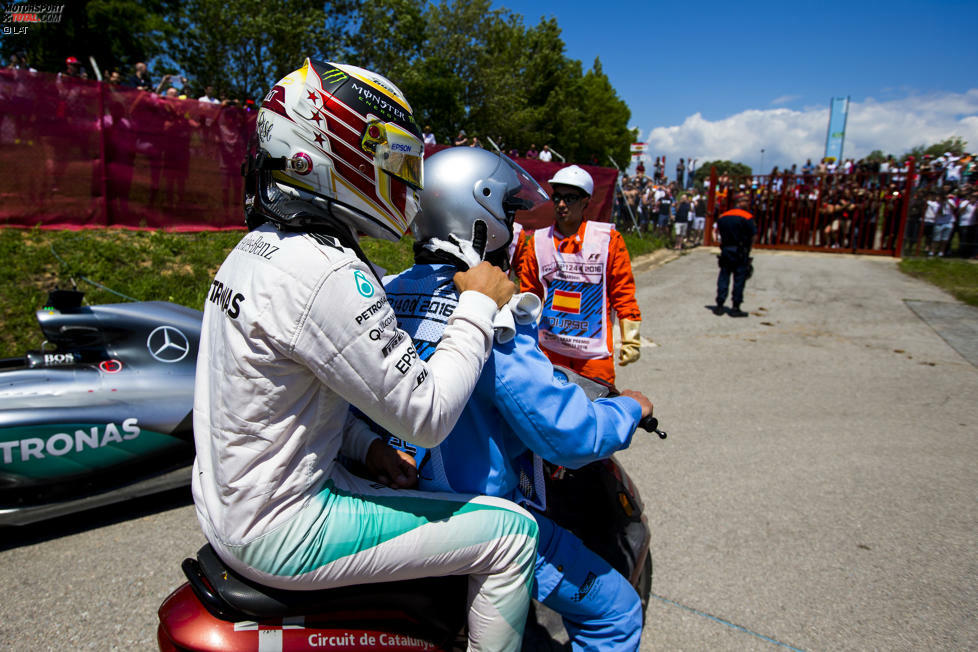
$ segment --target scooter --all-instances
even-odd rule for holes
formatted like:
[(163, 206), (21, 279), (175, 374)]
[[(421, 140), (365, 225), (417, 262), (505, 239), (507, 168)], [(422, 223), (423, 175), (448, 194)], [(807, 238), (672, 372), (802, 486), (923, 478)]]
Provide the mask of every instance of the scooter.
[[(227, 567), (208, 544), (196, 553), (196, 557), (183, 560), (182, 569), (188, 581), (168, 596), (159, 609), (158, 644), (162, 652), (191, 651), (223, 652), (227, 651), (376, 650), (447, 652), (466, 649), (466, 576), (432, 577), (409, 581), (365, 584), (317, 591), (287, 591), (267, 587), (246, 579)], [(641, 497), (622, 465), (613, 456), (574, 470), (543, 462), (547, 496), (546, 515), (576, 534), (589, 548), (598, 553), (632, 583), (641, 598), (644, 613), (651, 591), (652, 561), (649, 546), (651, 536)], [(580, 385), (591, 399), (616, 395), (615, 388), (559, 367), (554, 369), (556, 377)], [(665, 438), (654, 417), (648, 416), (638, 426)]]

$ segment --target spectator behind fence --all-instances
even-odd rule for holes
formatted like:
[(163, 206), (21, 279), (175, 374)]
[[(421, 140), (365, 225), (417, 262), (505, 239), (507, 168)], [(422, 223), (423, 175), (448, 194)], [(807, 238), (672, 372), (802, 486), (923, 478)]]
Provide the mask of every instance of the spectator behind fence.
[(87, 79), (88, 75), (81, 65), (78, 59), (73, 56), (68, 56), (65, 62), (65, 70), (58, 74), (61, 76), (82, 79)]
[(208, 103), (219, 104), (220, 100), (215, 96), (215, 90), (213, 85), (207, 85), (204, 90), (204, 94), (198, 98), (198, 101)]
[(156, 87), (153, 84), (152, 79), (144, 62), (137, 62), (134, 67), (134, 73), (129, 80), (128, 85), (132, 87), (147, 91), (154, 91)]
[(7, 69), (14, 70), (25, 70), (31, 72), (37, 72), (37, 70), (29, 65), (26, 55), (22, 50), (14, 53), (9, 56)]
[(540, 152), (538, 157), (540, 161), (548, 162), (552, 161), (552, 154), (550, 150), (549, 145), (544, 145), (542, 151)]

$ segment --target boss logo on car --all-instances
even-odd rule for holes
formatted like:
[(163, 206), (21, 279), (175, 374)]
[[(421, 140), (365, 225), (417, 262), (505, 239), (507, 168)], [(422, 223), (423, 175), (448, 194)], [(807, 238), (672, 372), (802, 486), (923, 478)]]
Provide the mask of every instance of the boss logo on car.
[(80, 358), (80, 354), (72, 353), (48, 353), (44, 354), (43, 362), (45, 366), (52, 366), (71, 365), (76, 363)]

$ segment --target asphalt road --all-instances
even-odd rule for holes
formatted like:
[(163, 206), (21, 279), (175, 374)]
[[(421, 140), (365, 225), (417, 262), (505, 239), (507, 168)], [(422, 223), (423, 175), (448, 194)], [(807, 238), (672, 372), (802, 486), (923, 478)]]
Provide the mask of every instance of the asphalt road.
[(754, 650), (786, 646), (808, 650), (978, 649), (978, 372), (904, 301), (954, 302), (950, 295), (900, 273), (893, 259), (831, 255), (755, 253), (755, 277), (749, 281), (744, 305), (749, 318), (716, 317), (707, 308), (713, 301), (717, 259), (705, 249), (638, 276), (644, 331), (659, 346), (643, 348), (642, 361), (619, 372), (619, 384), (648, 391), (669, 440), (641, 440), (620, 456), (637, 477), (653, 523), (654, 591), (642, 647), (648, 650)]
[[(652, 398), (668, 440), (643, 435), (621, 456), (643, 493), (653, 528), (654, 582), (642, 650), (759, 650), (785, 646), (807, 650), (978, 649), (978, 371), (904, 301), (946, 303), (954, 300), (931, 286), (898, 273), (894, 260), (867, 257), (757, 253), (745, 304), (749, 318), (716, 317), (707, 308), (713, 298), (716, 264), (709, 250), (697, 250), (666, 265), (637, 273), (644, 334), (655, 341), (644, 346), (641, 361), (618, 372), (620, 386), (644, 389)], [(203, 543), (187, 493), (181, 491), (24, 530), (0, 532), (0, 650), (154, 649), (157, 605), (183, 580), (178, 564)]]

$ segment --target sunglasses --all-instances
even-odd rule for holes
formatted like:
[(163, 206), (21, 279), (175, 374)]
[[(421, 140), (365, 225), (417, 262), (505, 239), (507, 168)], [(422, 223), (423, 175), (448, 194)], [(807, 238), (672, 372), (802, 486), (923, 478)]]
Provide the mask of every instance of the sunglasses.
[(584, 199), (585, 195), (577, 193), (571, 193), (565, 194), (559, 193), (555, 193), (551, 196), (555, 205), (562, 201), (569, 206), (574, 204), (583, 199)]

